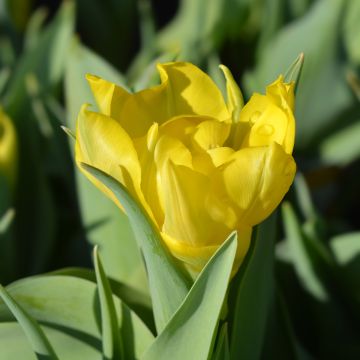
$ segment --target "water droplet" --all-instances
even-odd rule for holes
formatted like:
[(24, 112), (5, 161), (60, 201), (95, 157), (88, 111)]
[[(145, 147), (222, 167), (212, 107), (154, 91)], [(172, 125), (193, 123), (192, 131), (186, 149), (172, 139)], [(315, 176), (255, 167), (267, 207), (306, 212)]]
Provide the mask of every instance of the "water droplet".
[(261, 114), (261, 112), (257, 111), (256, 111), (250, 116), (249, 123), (252, 125), (254, 125), (259, 118), (260, 118)]
[(271, 136), (274, 132), (274, 127), (272, 125), (268, 124), (263, 124), (265, 125), (262, 125), (258, 128), (257, 133), (262, 136)]

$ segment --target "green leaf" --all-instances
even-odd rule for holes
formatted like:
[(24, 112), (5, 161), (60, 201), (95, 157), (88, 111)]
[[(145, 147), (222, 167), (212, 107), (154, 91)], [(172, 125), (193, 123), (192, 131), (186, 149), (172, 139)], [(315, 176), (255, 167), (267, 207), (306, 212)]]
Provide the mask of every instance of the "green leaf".
[[(105, 271), (107, 275), (121, 282), (137, 288), (147, 296), (147, 287), (145, 270), (131, 229), (126, 215), (120, 211), (115, 204), (106, 197), (85, 178), (80, 172), (75, 171), (82, 220), (87, 232), (87, 239), (94, 245), (99, 245), (99, 252), (103, 260)], [(91, 73), (118, 84), (124, 86), (125, 81), (122, 75), (113, 67), (103, 59), (85, 47), (74, 39), (67, 58), (65, 73), (65, 91), (67, 115), (67, 124), (71, 131), (75, 133), (77, 116), (82, 104), (87, 103), (96, 104), (85, 77), (85, 73)], [(73, 142), (71, 138), (70, 145), (73, 150)]]
[[(97, 360), (101, 359), (101, 350), (97, 350), (96, 348), (85, 343), (84, 341), (53, 327), (44, 325), (42, 327), (44, 332), (50, 340), (52, 345), (56, 349), (60, 359), (73, 360)], [(25, 360), (34, 360), (38, 359), (34, 353), (20, 326), (15, 322), (7, 322), (3, 323), (0, 323), (0, 360), (18, 359)], [(44, 357), (40, 360), (46, 360)]]
[(293, 209), (289, 203), (284, 203), (282, 207), (283, 220), (284, 224), (286, 237), (289, 244), (293, 264), (302, 283), (305, 289), (317, 299), (321, 301), (324, 301), (328, 299), (327, 291), (322, 282), (315, 271), (308, 248), (310, 247), (307, 244), (308, 240), (302, 231), (301, 227)]
[(359, 1), (355, 0), (346, 0), (346, 9), (344, 13), (344, 25), (343, 29), (344, 43), (350, 59), (353, 63), (359, 65), (360, 63), (360, 50), (359, 46), (360, 40), (360, 24), (359, 20), (360, 14), (360, 5)]
[(104, 359), (109, 359), (119, 360), (124, 359), (122, 340), (120, 336), (119, 327), (117, 320), (116, 312), (111, 290), (110, 285), (106, 277), (98, 252), (97, 247), (94, 247), (94, 258), (95, 270), (98, 287), (99, 297), (100, 300), (101, 316), (102, 342)]
[(251, 242), (251, 246), (235, 280), (238, 284), (236, 295), (235, 304), (230, 306), (234, 307), (233, 322), (231, 330), (230, 358), (235, 360), (240, 358), (245, 360), (252, 359), (259, 359), (261, 353), (262, 345), (264, 341), (265, 327), (267, 321), (271, 298), (273, 291), (273, 271), (276, 213), (259, 225)]
[(158, 336), (150, 348), (144, 355), (143, 360), (160, 360), (171, 359), (176, 360), (191, 359), (204, 360), (208, 359), (212, 351), (218, 325), (218, 322), (226, 294), (235, 256), (237, 244), (237, 233), (232, 233), (229, 237), (211, 258), (199, 275), (182, 304), (163, 330)]
[(296, 92), (301, 75), (303, 67), (304, 61), (304, 53), (300, 53), (298, 57), (296, 59), (290, 66), (287, 71), (284, 77), (285, 81), (288, 82), (294, 82), (295, 84), (295, 94)]
[(36, 321), (30, 316), (24, 310), (11, 296), (5, 289), (5, 288), (0, 285), (0, 296), (21, 326), (27, 337), (32, 346), (33, 351), (36, 353), (38, 359), (45, 359), (54, 360), (58, 359), (49, 341)]
[(355, 232), (349, 233), (339, 235), (335, 237), (330, 240), (330, 246), (335, 256), (336, 260), (339, 264), (344, 266), (349, 263), (353, 260), (360, 255), (360, 232)]
[[(89, 360), (98, 360), (101, 356), (101, 334), (100, 329), (101, 315), (97, 287), (95, 283), (82, 279), (69, 276), (53, 275), (27, 278), (16, 282), (7, 287), (8, 292), (24, 309), (28, 314), (44, 326), (48, 337), (60, 359)], [(129, 359), (139, 358), (152, 342), (154, 337), (139, 318), (117, 297), (113, 296), (117, 314), (119, 327), (129, 350)], [(15, 320), (6, 307), (0, 300), (0, 333), (3, 334), (2, 329)], [(0, 336), (0, 348), (5, 347), (6, 339)], [(72, 344), (72, 351), (68, 351)], [(16, 349), (8, 349), (11, 350), (16, 353)], [(50, 331), (51, 328), (58, 331)], [(89, 354), (88, 358), (84, 354)]]
[(228, 339), (228, 326), (226, 322), (221, 328), (218, 338), (216, 349), (213, 355), (212, 360), (230, 360), (229, 342)]
[[(155, 326), (153, 316), (150, 296), (145, 295), (134, 287), (127, 284), (122, 283), (111, 278), (109, 278), (112, 293), (118, 297), (138, 315), (151, 331), (155, 333)], [(96, 276), (93, 270), (82, 268), (73, 268), (71, 267), (62, 269), (49, 273), (49, 275), (56, 275), (77, 277), (83, 279), (91, 281), (96, 283)]]
[(124, 208), (129, 218), (133, 230), (139, 246), (142, 251), (145, 260), (153, 306), (156, 326), (159, 333), (162, 330), (178, 308), (185, 297), (189, 289), (189, 283), (175, 263), (174, 260), (162, 243), (159, 232), (155, 230), (150, 220), (143, 210), (134, 200), (129, 194), (124, 186), (111, 177), (100, 170), (82, 163), (82, 167), (112, 191)]
[(332, 135), (325, 139), (320, 145), (320, 154), (321, 158), (325, 164), (330, 165), (347, 166), (352, 162), (360, 158), (360, 144), (359, 140), (360, 134), (360, 121), (356, 122), (336, 132)]

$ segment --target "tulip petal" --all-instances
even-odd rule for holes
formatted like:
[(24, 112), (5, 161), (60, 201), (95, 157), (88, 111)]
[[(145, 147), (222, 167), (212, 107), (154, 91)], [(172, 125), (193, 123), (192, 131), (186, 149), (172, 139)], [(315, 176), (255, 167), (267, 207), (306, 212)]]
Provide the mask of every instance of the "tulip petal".
[[(126, 132), (122, 128), (119, 123), (110, 117), (87, 110), (87, 105), (83, 105), (78, 118), (75, 154), (77, 163), (86, 163), (100, 169), (113, 177), (127, 187), (131, 193), (139, 199), (140, 195), (140, 187), (141, 171), (137, 154), (134, 148), (133, 143)], [(115, 202), (119, 205), (113, 194), (106, 188), (90, 175), (86, 174), (95, 185), (103, 191)], [(126, 168), (130, 176), (124, 176), (122, 167)]]
[(230, 70), (224, 65), (220, 65), (220, 69), (222, 70), (226, 80), (227, 100), (227, 106), (230, 114), (234, 123), (238, 122), (239, 116), (240, 111), (244, 105), (244, 101), (243, 96), (239, 87), (234, 79), (232, 74)]
[(228, 137), (230, 132), (230, 123), (220, 122), (214, 119), (210, 120), (207, 120), (200, 123), (196, 128), (196, 130), (192, 137), (195, 144), (201, 149), (206, 151), (207, 150), (217, 148), (222, 146)]
[(268, 86), (266, 90), (266, 95), (271, 98), (272, 101), (280, 107), (284, 108), (289, 107), (291, 111), (294, 111), (294, 107), (295, 99), (294, 92), (295, 84), (294, 82), (288, 83), (284, 83), (284, 78), (281, 74), (277, 80)]
[(117, 85), (94, 75), (88, 74), (87, 73), (86, 77), (91, 89), (94, 96), (100, 112), (115, 119), (119, 117), (122, 108), (125, 102), (131, 94), (121, 87)]
[(154, 123), (148, 131), (147, 135), (134, 141), (134, 145), (138, 155), (141, 167), (141, 173), (146, 175), (141, 177), (141, 189), (144, 196), (151, 209), (158, 226), (162, 226), (164, 215), (160, 200), (160, 196), (158, 191), (157, 167), (154, 158), (154, 153), (158, 138), (158, 124)]
[(162, 82), (167, 85), (168, 98), (171, 108), (171, 112), (173, 116), (182, 114), (189, 115), (200, 115), (213, 117), (221, 121), (230, 120), (230, 115), (228, 111), (224, 100), (220, 90), (209, 76), (193, 64), (184, 62), (171, 62), (173, 63), (159, 64), (158, 68)]
[(235, 153), (228, 164), (224, 165), (220, 172), (223, 184), (226, 194), (238, 208), (239, 223), (250, 226), (254, 226), (266, 218), (278, 205), (288, 190), (295, 176), (296, 166), (293, 157), (285, 153), (281, 146), (275, 143), (268, 147), (246, 148)]
[(217, 148), (211, 149), (207, 151), (210, 156), (215, 167), (218, 167), (222, 165), (228, 161), (230, 157), (234, 154), (235, 151), (231, 148), (227, 147), (221, 147)]
[(202, 246), (207, 246), (217, 244), (226, 237), (230, 233), (232, 229), (228, 229), (225, 224), (215, 222), (210, 216), (206, 207), (206, 198), (209, 192), (209, 178), (202, 174), (182, 165), (175, 165), (172, 161), (168, 161), (161, 174), (161, 182), (162, 186), (165, 218), (162, 231), (179, 242), (179, 244)]
[(282, 146), (287, 153), (291, 153), (293, 149), (295, 137), (295, 122), (294, 117), (289, 108), (283, 109), (275, 104), (269, 97), (262, 95), (256, 94), (251, 97), (249, 102), (245, 105), (240, 115), (240, 121), (237, 125), (235, 137), (236, 148), (263, 146), (267, 146), (274, 142), (276, 142)]
[(295, 121), (293, 113), (294, 101), (294, 84), (288, 84), (283, 82), (283, 78), (281, 75), (275, 82), (268, 86), (266, 95), (262, 95), (255, 93), (241, 111), (240, 116), (240, 122), (236, 124), (233, 141), (234, 147), (238, 149), (246, 147), (267, 146), (274, 142), (280, 144), (287, 153), (291, 154), (294, 146), (295, 136)]
[[(217, 245), (210, 245), (200, 246), (188, 244), (185, 244), (170, 236), (166, 233), (162, 232), (161, 235), (167, 247), (175, 258), (176, 258), (184, 263), (187, 270), (195, 277), (203, 268), (225, 239), (219, 238)], [(252, 231), (251, 227), (242, 228), (237, 230), (238, 236), (237, 235), (238, 243), (234, 264), (232, 271), (232, 276), (236, 273), (244, 258), (249, 248)]]

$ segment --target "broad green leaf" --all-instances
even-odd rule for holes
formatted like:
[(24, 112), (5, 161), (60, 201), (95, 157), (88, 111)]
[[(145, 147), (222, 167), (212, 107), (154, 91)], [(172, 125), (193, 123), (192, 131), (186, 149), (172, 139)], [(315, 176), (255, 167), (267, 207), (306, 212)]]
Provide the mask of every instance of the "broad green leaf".
[(124, 353), (122, 341), (119, 330), (115, 307), (109, 282), (104, 271), (98, 252), (97, 247), (94, 247), (94, 260), (96, 277), (98, 288), (100, 302), (101, 316), (101, 323), (102, 341), (103, 355), (105, 359), (110, 359), (119, 360), (124, 359)]
[(283, 220), (284, 224), (285, 232), (294, 266), (301, 281), (305, 289), (319, 301), (326, 301), (328, 297), (327, 291), (314, 269), (309, 250), (308, 241), (302, 230), (294, 211), (289, 203), (284, 203), (282, 207)]
[(112, 191), (124, 208), (127, 214), (139, 246), (142, 251), (145, 260), (153, 306), (156, 326), (159, 333), (162, 330), (183, 301), (189, 289), (189, 283), (176, 264), (174, 260), (168, 251), (163, 245), (159, 233), (153, 226), (150, 220), (142, 208), (138, 205), (127, 191), (125, 187), (114, 179), (100, 170), (83, 163), (82, 167)]
[[(101, 352), (101, 332), (100, 328), (101, 318), (97, 287), (95, 283), (82, 279), (69, 276), (53, 276), (49, 275), (24, 279), (16, 282), (7, 287), (8, 292), (24, 309), (28, 314), (42, 325), (56, 329), (63, 333), (63, 338), (71, 337), (73, 342), (79, 347), (83, 344), (85, 351), (89, 352), (89, 347), (96, 350), (97, 356), (89, 359), (98, 359)], [(139, 318), (117, 297), (113, 296), (117, 314), (119, 326), (126, 342), (132, 352), (128, 358), (140, 358), (141, 354), (149, 347), (153, 340), (153, 336)], [(4, 325), (15, 320), (4, 304), (0, 300), (0, 328)], [(67, 350), (57, 345), (59, 341), (53, 343), (52, 337), (48, 337), (60, 359), (68, 359), (61, 354)], [(82, 360), (80, 349), (75, 359)]]
[(354, 106), (354, 100), (344, 76), (344, 60), (338, 48), (339, 27), (341, 26), (341, 18), (344, 0), (318, 0), (312, 5), (306, 14), (279, 30), (273, 38), (260, 50), (257, 64), (254, 71), (247, 73), (244, 79), (248, 96), (255, 91), (264, 91), (265, 86), (269, 84), (285, 71), (292, 62), (302, 51), (305, 55), (305, 60), (301, 78), (299, 82), (296, 101), (297, 137), (296, 146), (303, 149), (323, 133), (329, 126), (334, 124), (342, 112)]
[(352, 162), (360, 158), (360, 144), (359, 140), (360, 134), (360, 120), (340, 130), (331, 135), (323, 141), (320, 145), (320, 156), (324, 163), (330, 165), (346, 166)]
[[(41, 327), (53, 346), (55, 348), (60, 359), (73, 360), (97, 360), (101, 359), (101, 350), (86, 343), (83, 340), (73, 336), (53, 327), (43, 325)], [(19, 324), (15, 322), (2, 322), (0, 325), (0, 360), (36, 360), (37, 358), (30, 345)], [(41, 360), (46, 360), (49, 358), (42, 357)]]
[[(146, 294), (147, 290), (146, 277), (141, 258), (137, 248), (135, 239), (126, 216), (107, 198), (86, 179), (80, 172), (76, 171), (76, 179), (82, 219), (87, 232), (87, 238), (94, 245), (99, 245), (99, 252), (103, 260), (106, 273), (112, 278), (135, 287)], [(67, 107), (67, 125), (75, 133), (77, 115), (82, 104), (87, 103), (95, 104), (95, 100), (92, 95), (88, 84), (85, 78), (85, 73), (91, 73), (118, 84), (124, 86), (125, 82), (124, 78), (107, 62), (74, 39), (67, 58), (65, 74), (65, 94)], [(73, 142), (71, 138), (69, 143), (73, 148)]]
[(28, 339), (31, 344), (33, 350), (37, 356), (38, 360), (46, 358), (50, 360), (54, 360), (58, 359), (49, 341), (45, 335), (43, 331), (35, 320), (28, 314), (24, 310), (0, 284), (0, 297), (14, 316), (18, 322), (21, 326)]
[(218, 326), (218, 322), (226, 294), (235, 256), (237, 244), (237, 233), (232, 233), (229, 237), (211, 258), (199, 275), (182, 304), (149, 349), (144, 355), (143, 360), (164, 360), (171, 359), (176, 360), (191, 359), (204, 360), (208, 359), (211, 354)]
[[(144, 295), (144, 293), (138, 290), (134, 287), (117, 281), (111, 278), (109, 278), (112, 293), (118, 297), (136, 313), (142, 320), (147, 326), (150, 329), (155, 333), (155, 328), (152, 310), (151, 300), (150, 296)], [(77, 277), (83, 279), (91, 281), (96, 283), (96, 276), (93, 270), (82, 268), (65, 268), (49, 273), (49, 275), (56, 275)]]
[(235, 280), (237, 284), (235, 302), (233, 305), (233, 322), (231, 330), (230, 355), (230, 359), (259, 359), (262, 347), (264, 341), (265, 329), (269, 311), (271, 298), (273, 291), (273, 271), (276, 213), (259, 225), (252, 240), (250, 248)]
[(330, 240), (330, 246), (335, 256), (336, 261), (341, 265), (344, 266), (348, 264), (360, 255), (360, 232), (354, 232), (352, 233), (348, 233), (339, 235), (335, 237)]

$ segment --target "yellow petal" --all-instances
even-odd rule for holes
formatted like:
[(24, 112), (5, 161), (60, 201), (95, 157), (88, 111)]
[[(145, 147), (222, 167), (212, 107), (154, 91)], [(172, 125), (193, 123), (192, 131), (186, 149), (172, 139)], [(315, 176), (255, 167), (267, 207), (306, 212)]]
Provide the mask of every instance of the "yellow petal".
[(167, 83), (168, 103), (171, 109), (172, 116), (184, 114), (185, 115), (202, 115), (214, 117), (221, 121), (226, 120), (230, 120), (230, 116), (220, 90), (210, 77), (193, 64), (184, 62), (171, 62), (173, 63), (159, 64), (158, 67), (162, 82)]
[(94, 75), (88, 74), (87, 73), (86, 77), (91, 89), (94, 96), (100, 112), (115, 119), (118, 119), (121, 113), (122, 108), (125, 102), (131, 94), (129, 94), (126, 90), (119, 86)]
[(141, 172), (143, 175), (141, 179), (141, 190), (147, 203), (151, 209), (155, 219), (156, 224), (160, 226), (162, 225), (164, 216), (162, 207), (160, 201), (160, 196), (158, 192), (157, 167), (154, 158), (154, 152), (158, 139), (158, 124), (154, 123), (150, 128), (146, 136), (134, 140), (134, 145), (138, 155), (141, 168)]
[[(138, 157), (131, 140), (128, 135), (116, 121), (110, 117), (87, 110), (87, 105), (83, 105), (78, 118), (75, 151), (76, 163), (86, 163), (98, 168), (113, 177), (124, 185), (137, 199), (141, 199), (140, 185), (141, 173)], [(87, 173), (85, 173), (94, 184), (108, 195), (115, 203), (119, 204), (112, 192)], [(129, 177), (123, 174), (122, 167), (127, 170)]]
[(223, 71), (226, 81), (227, 99), (227, 104), (228, 110), (232, 117), (232, 121), (236, 123), (239, 119), (240, 111), (244, 105), (244, 101), (243, 96), (239, 87), (235, 81), (230, 70), (224, 65), (220, 65), (220, 69)]
[(288, 190), (295, 176), (296, 166), (294, 160), (291, 155), (286, 154), (279, 144), (273, 143), (270, 147), (246, 148), (235, 153), (230, 161), (222, 168), (220, 173), (222, 177), (223, 184), (226, 194), (238, 208), (237, 212), (240, 223), (245, 225), (252, 226), (257, 224), (266, 218), (278, 205)]
[(290, 154), (293, 149), (295, 137), (295, 120), (292, 112), (288, 107), (282, 108), (273, 102), (270, 97), (262, 95), (256, 94), (251, 97), (249, 102), (245, 105), (240, 115), (240, 121), (237, 125), (235, 136), (235, 148), (253, 147), (270, 145), (272, 142), (276, 142), (282, 146), (286, 152)]
[(211, 149), (207, 151), (211, 158), (215, 167), (218, 167), (222, 165), (229, 160), (229, 159), (233, 154), (235, 152), (232, 148), (226, 147), (221, 147), (217, 148)]
[(170, 160), (161, 175), (162, 186), (164, 195), (164, 207), (165, 219), (162, 231), (179, 242), (185, 244), (195, 246), (207, 246), (217, 244), (225, 238), (230, 232), (224, 224), (214, 222), (211, 218), (206, 207), (206, 198), (209, 192), (209, 178), (187, 167), (180, 165), (175, 165)]
[(88, 76), (88, 80), (101, 111), (117, 120), (132, 138), (144, 136), (154, 122), (161, 124), (175, 116), (184, 115), (206, 115), (214, 117), (221, 121), (231, 119), (220, 91), (210, 77), (192, 64), (180, 62), (158, 64), (162, 84), (131, 94), (115, 85), (93, 76)]
[(284, 79), (282, 75), (280, 75), (277, 80), (268, 86), (266, 90), (266, 95), (278, 106), (284, 109), (287, 107), (289, 107), (291, 111), (294, 111), (294, 105), (295, 99), (294, 92), (295, 84), (294, 82), (288, 83), (284, 83)]
[(210, 120), (202, 121), (196, 128), (192, 138), (197, 147), (206, 151), (207, 150), (217, 148), (222, 146), (228, 137), (230, 132), (230, 123), (220, 122), (212, 119)]
[[(201, 246), (186, 244), (182, 243), (163, 232), (161, 234), (164, 241), (173, 256), (185, 264), (185, 268), (189, 271), (194, 279), (213, 255), (217, 251), (219, 247), (226, 239), (231, 232), (223, 238), (218, 238), (218, 245), (209, 245)], [(252, 228), (249, 227), (237, 230), (238, 240), (236, 255), (232, 271), (232, 277), (237, 272), (249, 248), (252, 232)]]

